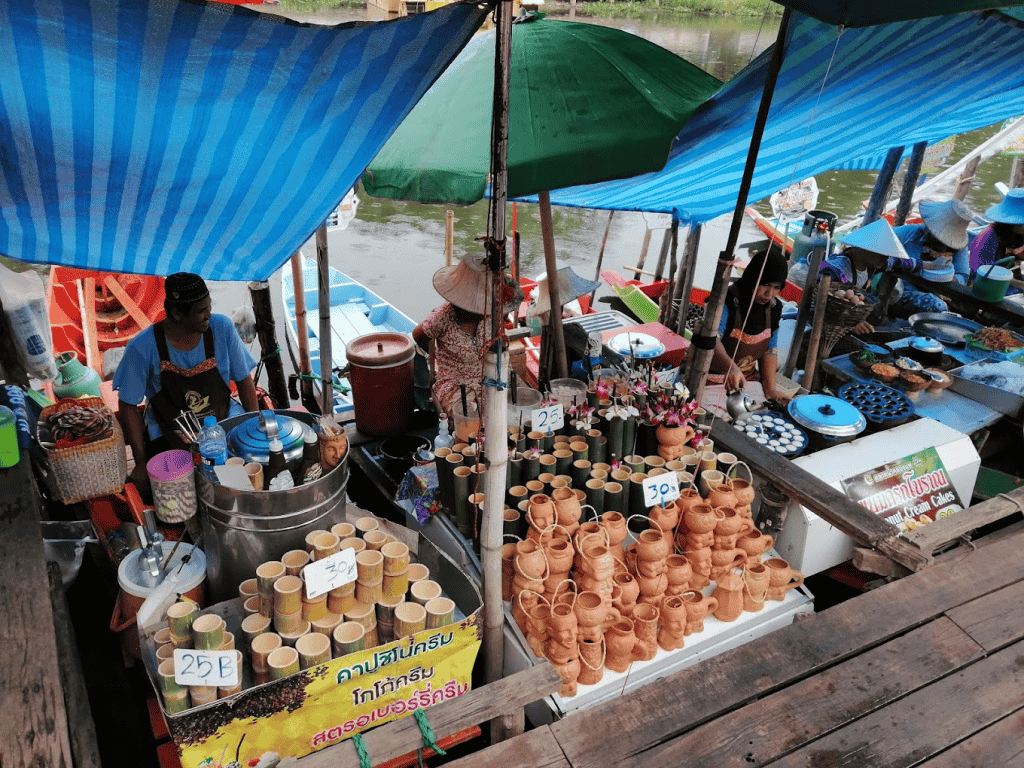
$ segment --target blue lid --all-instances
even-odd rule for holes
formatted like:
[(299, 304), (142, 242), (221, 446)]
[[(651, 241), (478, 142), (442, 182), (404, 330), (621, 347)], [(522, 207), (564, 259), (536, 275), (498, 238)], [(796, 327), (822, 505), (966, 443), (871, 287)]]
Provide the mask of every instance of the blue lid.
[(638, 359), (652, 359), (661, 356), (666, 351), (663, 343), (655, 337), (649, 334), (633, 332), (626, 332), (615, 335), (609, 342), (608, 346), (617, 353), (625, 357), (632, 357)]
[[(276, 437), (281, 441), (286, 459), (292, 460), (301, 456), (304, 444), (304, 435), (307, 429), (312, 430), (293, 417), (271, 411), (264, 411), (262, 424), (260, 413), (252, 413), (228, 433), (228, 445), (232, 453), (249, 461), (265, 462), (269, 459), (270, 442), (275, 432), (274, 425), (276, 425)], [(263, 429), (264, 422), (269, 429)]]
[(215, 426), (217, 423), (216, 417), (213, 415), (209, 415), (204, 418), (203, 424), (205, 428), (206, 427)]
[(794, 398), (789, 404), (788, 409), (790, 416), (800, 425), (824, 435), (839, 437), (855, 435), (863, 431), (866, 426), (866, 420), (859, 410), (849, 403), (839, 398), (820, 394), (811, 394)]

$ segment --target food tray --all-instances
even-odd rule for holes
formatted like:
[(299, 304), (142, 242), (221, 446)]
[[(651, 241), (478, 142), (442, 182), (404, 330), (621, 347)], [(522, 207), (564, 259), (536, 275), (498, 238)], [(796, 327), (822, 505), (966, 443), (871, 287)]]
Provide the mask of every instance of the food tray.
[(1013, 418), (1017, 418), (1024, 410), (1024, 394), (1010, 390), (1003, 386), (995, 386), (979, 381), (963, 377), (964, 372), (988, 365), (994, 365), (1002, 361), (987, 358), (949, 371), (954, 380), (949, 390), (982, 404)]
[(788, 458), (795, 458), (808, 447), (808, 435), (782, 413), (774, 411), (759, 411), (752, 414), (745, 421), (733, 425), (738, 429), (745, 432), (749, 437), (770, 450)]
[(1018, 361), (1024, 364), (1024, 341), (1018, 334), (1008, 331), (1009, 334), (1021, 344), (1020, 348), (1005, 351), (992, 350), (988, 348), (981, 342), (974, 339), (974, 333), (966, 335), (967, 342), (966, 351), (968, 357), (976, 360), (989, 359), (1005, 361), (1010, 360)]
[(913, 403), (906, 395), (890, 387), (874, 382), (850, 382), (841, 386), (838, 391), (838, 396), (858, 409), (872, 426), (886, 429), (906, 422), (915, 415), (916, 411)]

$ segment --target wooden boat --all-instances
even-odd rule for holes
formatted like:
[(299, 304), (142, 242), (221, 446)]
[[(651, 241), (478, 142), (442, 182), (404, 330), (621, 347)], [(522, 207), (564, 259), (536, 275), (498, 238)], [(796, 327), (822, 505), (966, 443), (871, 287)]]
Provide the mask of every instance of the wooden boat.
[(102, 356), (108, 350), (124, 346), (138, 333), (164, 317), (164, 278), (144, 275), (106, 273), (53, 265), (47, 288), (47, 305), (51, 327), (54, 353), (73, 351), (82, 363), (91, 367), (102, 376)]
[[(329, 286), (331, 329), (331, 354), (335, 388), (335, 413), (343, 415), (354, 411), (349, 381), (337, 373), (347, 367), (346, 346), (352, 339), (371, 333), (386, 332), (411, 333), (417, 324), (403, 313), (364, 286), (331, 266), (329, 270)], [(311, 261), (303, 260), (302, 279), (307, 310), (307, 326), (309, 351), (313, 375), (320, 375), (320, 360), (319, 325), (317, 312), (318, 300), (318, 281), (316, 264)], [(293, 282), (291, 270), (287, 267), (282, 273), (281, 285), (283, 306), (287, 323), (287, 344), (294, 367), (298, 370), (298, 343)], [(314, 382), (314, 389), (320, 391), (320, 380)]]

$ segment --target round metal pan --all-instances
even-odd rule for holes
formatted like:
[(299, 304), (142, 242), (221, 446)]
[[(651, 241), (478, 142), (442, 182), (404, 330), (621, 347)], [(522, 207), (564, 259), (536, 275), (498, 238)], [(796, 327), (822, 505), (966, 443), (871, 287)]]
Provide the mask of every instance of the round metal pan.
[(916, 334), (930, 337), (946, 345), (961, 346), (966, 345), (966, 336), (982, 329), (983, 325), (951, 313), (928, 312), (913, 315), (908, 319)]

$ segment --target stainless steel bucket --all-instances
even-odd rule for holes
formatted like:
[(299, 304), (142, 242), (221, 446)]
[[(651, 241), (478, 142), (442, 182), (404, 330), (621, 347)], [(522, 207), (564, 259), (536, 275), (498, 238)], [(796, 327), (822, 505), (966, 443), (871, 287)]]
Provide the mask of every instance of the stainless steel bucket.
[[(288, 550), (305, 548), (305, 535), (314, 530), (326, 530), (344, 520), (348, 473), (347, 455), (341, 464), (315, 482), (282, 491), (239, 490), (213, 483), (201, 473), (197, 473), (198, 509), (204, 536), (203, 548), (207, 559), (207, 588), (212, 603), (237, 597), (239, 583), (254, 576), (257, 566), (264, 561), (278, 559)], [(313, 417), (306, 413), (291, 411), (278, 411), (312, 425)], [(252, 414), (225, 419), (220, 425), (227, 431)]]

